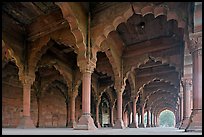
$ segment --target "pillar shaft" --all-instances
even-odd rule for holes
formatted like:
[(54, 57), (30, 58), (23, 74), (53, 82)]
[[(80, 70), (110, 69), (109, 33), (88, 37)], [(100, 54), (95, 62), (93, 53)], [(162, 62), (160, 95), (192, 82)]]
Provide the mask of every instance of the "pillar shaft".
[(90, 104), (91, 98), (90, 100), (91, 94), (91, 73), (87, 72), (86, 71), (83, 75), (82, 91), (82, 110), (83, 114), (90, 114), (90, 108), (91, 102)]
[(35, 128), (35, 124), (34, 126), (33, 121), (31, 118), (30, 113), (30, 102), (31, 94), (30, 96), (31, 88), (31, 83), (32, 83), (30, 79), (30, 77), (26, 76), (24, 76), (22, 80), (23, 84), (23, 115), (20, 120), (20, 122), (17, 128)]
[(91, 99), (91, 75), (93, 71), (94, 67), (94, 62), (89, 61), (87, 61), (82, 62), (77, 62), (80, 64), (80, 68), (82, 72), (83, 76), (82, 77), (82, 115), (79, 120), (79, 121), (74, 129), (79, 130), (92, 130), (96, 129), (96, 127), (90, 113)]
[(185, 130), (186, 131), (202, 131), (202, 32), (197, 32), (199, 33), (193, 33), (190, 37), (191, 47), (191, 51), (193, 63), (193, 79), (192, 83), (193, 87), (193, 107), (190, 118), (189, 123)]
[(137, 128), (138, 126), (136, 118), (136, 105), (138, 97), (137, 97), (133, 99), (133, 106), (132, 111), (133, 109), (133, 114), (131, 115), (133, 115), (132, 119), (132, 123), (130, 124), (130, 128)]
[[(77, 93), (73, 93), (71, 97), (70, 103), (71, 111), (71, 115), (70, 113), (71, 117), (70, 115), (70, 121), (68, 127), (74, 128), (75, 126), (76, 128), (75, 114), (75, 100), (77, 95), (75, 94)], [(77, 91), (78, 93), (78, 90)]]
[(114, 126), (114, 128), (121, 128), (119, 129), (124, 128), (124, 123), (122, 117), (122, 112), (123, 114), (122, 109), (122, 94), (123, 92), (122, 91), (118, 91), (117, 94), (117, 120)]
[(153, 127), (153, 113), (151, 111), (151, 127)]
[(114, 124), (114, 106), (112, 106), (111, 109), (111, 118), (110, 116), (111, 120), (110, 123), (111, 121), (111, 125), (113, 128)]
[(147, 126), (145, 127), (150, 127), (150, 111), (151, 110), (147, 109)]
[(189, 80), (185, 79), (184, 86), (184, 111), (183, 116), (185, 120), (186, 116), (188, 119), (190, 117), (191, 111), (191, 93), (189, 92), (191, 92)]
[(145, 105), (143, 104), (141, 108), (141, 125), (140, 123), (139, 127), (144, 127), (144, 109)]
[(99, 120), (99, 111), (100, 99), (99, 99), (96, 106), (96, 125), (98, 128), (102, 128), (101, 127)]
[(29, 84), (24, 84), (23, 87), (23, 116), (30, 116), (30, 91), (31, 85)]

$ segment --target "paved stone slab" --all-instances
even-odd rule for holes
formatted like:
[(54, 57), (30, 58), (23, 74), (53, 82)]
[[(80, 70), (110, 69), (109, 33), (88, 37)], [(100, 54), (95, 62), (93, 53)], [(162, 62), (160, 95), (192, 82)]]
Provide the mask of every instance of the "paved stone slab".
[(166, 128), (157, 127), (153, 128), (135, 128), (137, 129), (132, 128), (118, 129), (107, 128), (103, 128), (95, 130), (74, 130), (71, 128), (44, 128), (26, 129), (8, 128), (2, 128), (2, 135), (202, 135), (202, 132), (184, 132), (184, 130), (180, 130), (176, 128)]

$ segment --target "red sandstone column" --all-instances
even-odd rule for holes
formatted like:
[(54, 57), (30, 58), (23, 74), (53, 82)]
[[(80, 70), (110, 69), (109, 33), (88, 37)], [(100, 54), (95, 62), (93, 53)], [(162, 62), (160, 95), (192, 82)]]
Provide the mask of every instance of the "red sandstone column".
[(159, 125), (158, 119), (158, 115), (155, 115), (155, 117), (156, 127), (160, 126)]
[(80, 62), (80, 69), (83, 75), (82, 78), (82, 113), (83, 113), (79, 120), (79, 121), (74, 129), (81, 130), (92, 130), (97, 129), (94, 123), (93, 118), (92, 118), (90, 113), (91, 99), (91, 75), (94, 69), (94, 63), (90, 61), (82, 61), (84, 62)]
[(134, 98), (133, 102), (133, 106), (132, 111), (133, 109), (133, 114), (132, 123), (130, 124), (130, 128), (137, 128), (138, 126), (136, 120), (136, 105), (138, 97), (138, 96)]
[(185, 131), (202, 131), (202, 32), (197, 32), (199, 33), (195, 33), (190, 36), (191, 41), (190, 50), (192, 55), (193, 63), (193, 107), (189, 122), (188, 126), (186, 127)]
[(148, 107), (147, 112), (147, 123), (146, 127), (150, 127), (150, 109)]
[(179, 126), (179, 130), (180, 129), (183, 123), (183, 110), (184, 112), (183, 103), (183, 91), (180, 91), (179, 95), (179, 99), (180, 103), (179, 102), (180, 106), (180, 117), (181, 121)]
[(151, 111), (151, 127), (154, 127), (153, 122), (153, 113)]
[(78, 94), (78, 87), (77, 87), (74, 92), (71, 96), (70, 105), (71, 103), (70, 107), (71, 105), (71, 112), (70, 121), (68, 127), (75, 128), (76, 127), (75, 114), (75, 100)]
[(157, 117), (155, 113), (154, 114), (154, 127), (158, 126), (157, 125)]
[(145, 127), (144, 124), (144, 110), (145, 104), (142, 104), (141, 109), (141, 125), (140, 123), (139, 127), (144, 128)]
[(97, 102), (96, 105), (96, 125), (98, 128), (102, 128), (101, 127), (99, 120), (99, 107), (101, 99), (101, 97), (99, 97)]
[(111, 108), (111, 125), (113, 128), (114, 124), (114, 105), (112, 105)]
[(183, 87), (184, 85), (183, 90), (184, 88), (183, 93), (183, 103), (184, 101), (183, 108), (184, 108), (183, 113), (183, 119), (182, 124), (180, 128), (181, 129), (182, 129), (186, 128), (189, 122), (189, 120), (191, 112), (191, 80), (189, 79), (183, 79)]
[(126, 110), (123, 114), (124, 127), (127, 127), (128, 122), (127, 118), (128, 120), (127, 116), (127, 112)]
[(121, 91), (117, 91), (117, 120), (113, 128), (121, 129), (125, 128), (124, 125), (122, 117), (122, 96), (123, 92)]
[(141, 115), (142, 114), (138, 113), (138, 127), (141, 123)]
[(31, 84), (33, 80), (31, 80), (32, 78), (28, 76), (24, 76), (22, 80), (23, 86), (23, 115), (20, 120), (20, 123), (17, 128), (35, 128), (35, 126), (32, 119), (31, 120), (30, 111), (30, 96), (31, 88)]

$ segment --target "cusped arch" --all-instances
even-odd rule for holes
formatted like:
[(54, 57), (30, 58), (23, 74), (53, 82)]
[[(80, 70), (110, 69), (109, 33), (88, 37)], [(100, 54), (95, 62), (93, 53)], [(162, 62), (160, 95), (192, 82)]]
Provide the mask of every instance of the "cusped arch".
[(68, 74), (70, 73), (66, 73), (65, 75), (64, 71), (66, 70), (62, 69), (62, 68), (59, 64), (50, 60), (50, 61), (46, 63), (48, 64), (42, 64), (37, 67), (37, 68), (44, 67), (50, 67), (48, 68), (54, 67), (60, 74), (65, 80), (67, 84), (70, 89), (72, 88), (72, 76)]
[(84, 51), (86, 50), (85, 37), (84, 38), (83, 33), (80, 27), (79, 26), (79, 22), (75, 15), (75, 14), (70, 5), (70, 3), (66, 2), (55, 2), (56, 5), (61, 9), (63, 16), (64, 20), (65, 18), (69, 24), (71, 31), (74, 36), (76, 41), (76, 45), (78, 50), (76, 53), (79, 53), (80, 51)]
[[(185, 26), (185, 21), (178, 16), (175, 12), (170, 10), (163, 6), (164, 7), (160, 6), (148, 5), (144, 7), (140, 7), (134, 4), (133, 7), (133, 9), (131, 5), (126, 9), (125, 10), (122, 15), (118, 15), (110, 24), (104, 27), (103, 31), (100, 35), (96, 37), (95, 45), (99, 47), (100, 47), (102, 42), (108, 37), (109, 33), (116, 30), (119, 25), (119, 24), (127, 22), (128, 19), (134, 14), (139, 14), (143, 16), (143, 17), (148, 14), (153, 14), (155, 18), (162, 15), (167, 16), (167, 21), (172, 20), (176, 20), (178, 23), (178, 28), (184, 28)], [(133, 10), (134, 8), (134, 12)]]
[(146, 54), (142, 56), (138, 59), (138, 61), (135, 65), (130, 67), (131, 68), (126, 69), (125, 74), (124, 72), (124, 77), (123, 82), (125, 85), (125, 82), (128, 78), (131, 73), (134, 73), (134, 70), (138, 68), (142, 65), (146, 64), (150, 59), (155, 61), (156, 62), (161, 62), (161, 64), (168, 64), (170, 68), (172, 66), (176, 68), (175, 71), (178, 72), (179, 72), (179, 68), (175, 65), (171, 63), (166, 59), (161, 57), (150, 57), (150, 56)]
[[(155, 77), (155, 78), (151, 80), (144, 84), (139, 88), (138, 93), (143, 93), (143, 90), (145, 86), (151, 84), (153, 82), (158, 81), (166, 83), (169, 83), (171, 85), (175, 85), (173, 83), (167, 80), (163, 79), (162, 79)], [(175, 86), (175, 88), (176, 88), (176, 87)]]
[[(73, 46), (75, 45), (74, 38), (71, 37), (73, 37), (72, 34), (69, 34), (69, 30), (67, 29), (62, 30), (54, 32), (50, 35), (47, 35), (38, 39), (31, 43), (32, 48), (30, 52), (30, 54), (28, 58), (28, 66), (30, 73), (34, 73), (35, 70), (37, 66), (37, 64), (41, 58), (43, 54), (45, 54), (47, 50), (51, 47), (56, 43), (58, 44), (62, 44), (70, 47), (71, 45)], [(69, 37), (69, 38), (66, 37), (70, 36)], [(75, 50), (74, 50), (75, 52), (77, 51)]]
[(18, 72), (19, 78), (22, 82), (23, 79), (21, 79), (24, 73), (23, 74), (24, 70), (24, 66), (20, 59), (20, 58), (11, 47), (10, 45), (4, 42), (4, 40), (2, 40), (2, 51), (4, 51), (4, 49), (7, 53), (9, 57), (9, 58), (13, 58), (17, 67), (18, 67), (19, 71)]

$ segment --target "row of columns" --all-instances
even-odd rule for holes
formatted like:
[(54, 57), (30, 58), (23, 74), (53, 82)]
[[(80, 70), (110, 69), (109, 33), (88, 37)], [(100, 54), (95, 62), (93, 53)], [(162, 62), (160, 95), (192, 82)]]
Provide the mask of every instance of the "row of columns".
[[(183, 102), (184, 102), (183, 120), (183, 124), (180, 128), (187, 127), (184, 129), (189, 130), (200, 129), (202, 126), (202, 43), (200, 44), (193, 36), (192, 41), (193, 47), (191, 51), (192, 56), (193, 60), (193, 108), (190, 115), (190, 91), (188, 86), (188, 82), (184, 81), (185, 84), (184, 89), (184, 98)], [(71, 126), (75, 129), (85, 129), (87, 130), (92, 129), (96, 129), (96, 127), (90, 113), (91, 95), (91, 76), (93, 72), (94, 65), (90, 65), (90, 63), (91, 62), (84, 62), (81, 71), (83, 75), (82, 82), (82, 115), (79, 120), (79, 122), (75, 125), (75, 100), (76, 96), (73, 96), (71, 100)], [(30, 114), (30, 95), (31, 85), (33, 81), (34, 81), (32, 77), (28, 76), (24, 76), (22, 80), (23, 86), (23, 116), (20, 121), (19, 128), (33, 128), (35, 127), (31, 119)], [(117, 120), (113, 128), (124, 128), (124, 125), (122, 117), (122, 95), (123, 91), (118, 89), (117, 94)], [(136, 103), (137, 99), (135, 98), (133, 102), (133, 118), (131, 126), (133, 127), (137, 127), (136, 120)], [(139, 127), (144, 127), (144, 105), (142, 105), (141, 109), (141, 124), (139, 124)], [(157, 117), (155, 117), (153, 123), (157, 123)], [(148, 113), (148, 120), (149, 122), (149, 111)], [(148, 122), (148, 126), (151, 124)], [(202, 38), (202, 33), (201, 36)], [(98, 121), (98, 116), (97, 119)]]
[[(193, 67), (192, 70), (193, 70), (192, 75), (192, 79), (186, 78), (184, 76), (183, 81), (183, 96), (181, 96), (181, 99), (183, 103), (183, 108), (181, 109), (183, 116), (183, 118), (181, 122), (180, 129), (185, 129), (185, 131), (202, 131), (202, 32), (196, 32), (198, 33), (194, 33), (190, 34), (190, 42), (188, 46), (191, 54), (192, 56)], [(192, 92), (193, 96), (191, 98), (191, 84), (192, 86)], [(191, 101), (193, 105), (191, 109)], [(192, 102), (191, 100), (192, 98)]]

